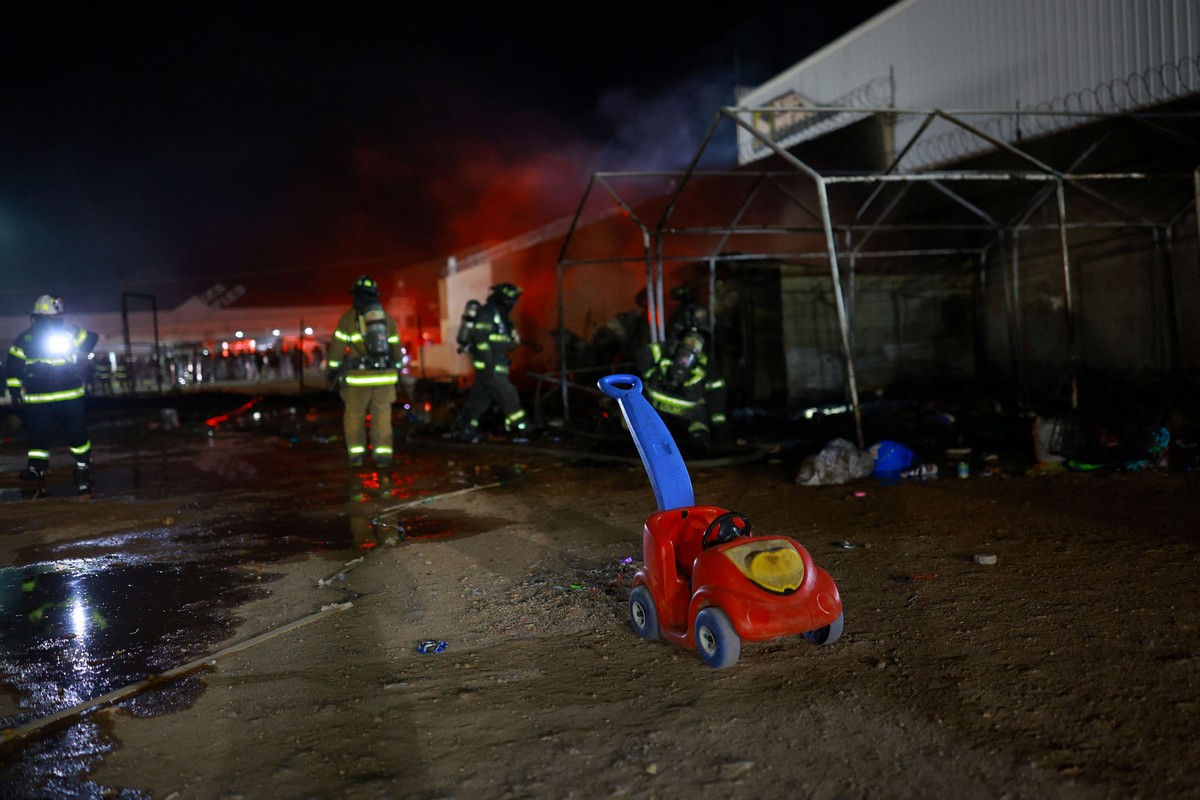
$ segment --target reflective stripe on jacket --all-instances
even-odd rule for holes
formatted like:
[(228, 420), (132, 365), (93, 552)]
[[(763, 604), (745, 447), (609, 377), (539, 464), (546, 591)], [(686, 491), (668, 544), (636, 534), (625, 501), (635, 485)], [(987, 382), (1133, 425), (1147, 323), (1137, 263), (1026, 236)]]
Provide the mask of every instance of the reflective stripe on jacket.
[(33, 325), (18, 335), (9, 349), (5, 367), (5, 384), (7, 388), (21, 390), (27, 403), (47, 403), (76, 399), (84, 396), (83, 382), (79, 369), (79, 361), (86, 362), (98, 339), (98, 334), (76, 326), (67, 324), (56, 318), (35, 321)]
[(392, 316), (387, 314), (387, 338), (391, 363), (384, 367), (366, 366), (369, 356), (364, 341), (361, 319), (357, 309), (352, 307), (340, 319), (333, 334), (333, 339), (328, 356), (328, 370), (341, 372), (345, 383), (351, 386), (370, 386), (393, 385), (398, 382), (400, 369), (404, 366), (403, 355), (397, 324)]

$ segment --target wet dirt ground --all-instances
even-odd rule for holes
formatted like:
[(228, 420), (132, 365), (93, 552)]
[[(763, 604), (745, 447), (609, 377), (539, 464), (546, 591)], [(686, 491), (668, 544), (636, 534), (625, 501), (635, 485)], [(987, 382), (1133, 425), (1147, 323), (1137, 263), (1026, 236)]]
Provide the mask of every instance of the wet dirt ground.
[[(161, 798), (880, 797), (1193, 798), (1200, 787), (1200, 749), (1194, 727), (1200, 707), (1200, 554), (1196, 473), (1163, 471), (1025, 474), (1030, 464), (1005, 460), (996, 475), (959, 480), (945, 463), (937, 481), (798, 487), (795, 459), (779, 453), (691, 469), (697, 502), (739, 509), (763, 532), (790, 534), (835, 578), (845, 603), (846, 633), (833, 645), (818, 648), (798, 637), (746, 645), (735, 667), (712, 671), (694, 651), (637, 638), (627, 622), (628, 585), (641, 560), (641, 530), (655, 499), (631, 448), (587, 459), (575, 443), (457, 445), (413, 429), (391, 470), (346, 469), (336, 408), (327, 397), (232, 397), (178, 402), (179, 428), (154, 405), (94, 411), (98, 494), (81, 500), (53, 479), (41, 498), (13, 478), (24, 457), (19, 431), (0, 444), (0, 603), (0, 726), (0, 796)], [(190, 663), (196, 667), (48, 725), (49, 717)], [(418, 653), (423, 639), (448, 643), (440, 654)]]

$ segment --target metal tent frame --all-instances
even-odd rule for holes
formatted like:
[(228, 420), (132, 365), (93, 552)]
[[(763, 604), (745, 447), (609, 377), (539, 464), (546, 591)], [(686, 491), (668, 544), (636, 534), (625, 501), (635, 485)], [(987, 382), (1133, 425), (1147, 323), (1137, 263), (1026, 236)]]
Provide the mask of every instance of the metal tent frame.
[[(1012, 282), (1018, 281), (1020, 235), (1029, 231), (1056, 231), (1068, 354), (1067, 361), (1072, 409), (1079, 405), (1076, 323), (1068, 231), (1074, 229), (1139, 228), (1151, 231), (1157, 249), (1171, 241), (1173, 228), (1191, 212), (1200, 220), (1200, 165), (1192, 173), (1106, 172), (1075, 172), (1102, 144), (1106, 133), (1081, 150), (1066, 172), (966, 121), (973, 116), (1053, 116), (1081, 124), (1113, 119), (1132, 119), (1146, 130), (1200, 149), (1200, 142), (1162, 126), (1159, 119), (1200, 118), (1200, 113), (1020, 111), (819, 107), (821, 117), (850, 113), (853, 120), (883, 115), (885, 122), (905, 116), (922, 119), (915, 133), (882, 170), (858, 173), (821, 171), (763, 134), (753, 123), (754, 117), (785, 112), (777, 107), (724, 107), (718, 111), (686, 169), (679, 172), (600, 172), (592, 174), (562, 244), (557, 265), (559, 330), (565, 326), (564, 266), (644, 262), (652, 338), (663, 339), (664, 262), (708, 263), (711, 307), (717, 262), (764, 261), (779, 262), (826, 261), (833, 287), (847, 391), (853, 411), (859, 446), (863, 446), (862, 418), (852, 345), (853, 326), (844, 291), (843, 259), (848, 263), (851, 280), (863, 259), (902, 260), (908, 258), (973, 259), (981, 272), (988, 252), (1007, 236), (1013, 244)], [(966, 169), (948, 167), (918, 172), (901, 172), (900, 163), (938, 119), (990, 147), (984, 157), (1002, 157), (1020, 168)], [(584, 212), (595, 191), (602, 190), (640, 235), (642, 252), (636, 256), (607, 254), (591, 258), (570, 257), (571, 250), (584, 227)], [(727, 120), (756, 139), (784, 165), (784, 169), (701, 170), (700, 165), (721, 123)], [(724, 225), (680, 226), (673, 222), (687, 191), (703, 182), (750, 183)], [(1096, 188), (1128, 181), (1191, 181), (1191, 196), (1165, 219), (1152, 219)], [(915, 185), (928, 185), (966, 215), (967, 222), (889, 222)], [(981, 183), (1036, 186), (1037, 191), (1004, 220), (969, 199), (954, 184)], [(812, 222), (806, 225), (755, 224), (745, 220), (749, 208), (771, 186)], [(928, 238), (938, 233), (980, 240), (943, 247), (926, 246), (867, 249), (876, 236), (903, 233)], [(646, 179), (674, 184), (670, 192), (653, 204), (624, 197), (615, 184), (621, 181)], [(772, 243), (776, 237), (819, 236), (824, 248), (817, 250), (794, 250), (767, 246), (723, 252), (733, 239)], [(1067, 212), (1067, 188), (1110, 212), (1112, 219), (1071, 221)], [(839, 214), (830, 200), (830, 187), (871, 186), (870, 192), (851, 214)], [(679, 254), (664, 252), (665, 243), (689, 237), (711, 239), (712, 246)], [(1053, 197), (1057, 219), (1053, 225), (1031, 223), (1031, 219)], [(810, 184), (818, 205), (814, 210), (788, 183), (799, 178)], [(565, 416), (569, 417), (566, 351), (560, 347), (561, 390)], [(880, 201), (887, 187), (896, 184), (900, 189), (885, 203)], [(1169, 339), (1178, 345), (1177, 320), (1172, 317)]]

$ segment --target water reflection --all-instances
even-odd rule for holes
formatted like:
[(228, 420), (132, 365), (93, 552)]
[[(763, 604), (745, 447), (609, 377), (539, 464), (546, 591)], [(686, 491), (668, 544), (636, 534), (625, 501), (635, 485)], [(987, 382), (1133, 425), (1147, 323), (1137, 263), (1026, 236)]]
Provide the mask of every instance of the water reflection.
[[(90, 800), (101, 798), (116, 798), (120, 800), (151, 800), (152, 794), (132, 789), (102, 786), (87, 779), (88, 774), (99, 766), (104, 757), (118, 745), (101, 721), (88, 719), (52, 735), (29, 743), (21, 752), (20, 762), (0, 768), (0, 796), (14, 800), (30, 798), (48, 798), (76, 800)], [(14, 748), (10, 743), (5, 750)]]
[(396, 538), (399, 529), (380, 518), (382, 511), (400, 501), (409, 500), (422, 495), (416, 488), (422, 476), (408, 465), (409, 469), (359, 470), (351, 473), (346, 480), (346, 502), (343, 508), (355, 546), (362, 550), (368, 550)]
[(348, 501), (344, 508), (356, 545), (361, 549), (369, 549), (380, 544), (412, 539), (439, 539), (476, 534), (493, 527), (462, 513), (440, 511), (435, 515), (427, 512), (424, 503), (441, 496), (458, 494), (476, 487), (491, 486), (518, 479), (524, 471), (524, 465), (503, 466), (493, 465), (462, 466), (450, 460), (448, 476), (456, 487), (432, 492), (427, 489), (417, 489), (423, 473), (410, 467), (405, 471), (359, 471), (348, 480)]
[[(19, 713), (0, 718), (0, 728), (12, 730), (124, 687), (199, 656), (233, 634), (234, 620), (223, 612), (227, 606), (248, 601), (260, 591), (252, 579), (220, 567), (197, 563), (122, 563), (110, 556), (0, 569), (0, 682), (18, 688)], [(91, 717), (6, 744), (0, 764), (0, 797), (141, 797), (98, 786), (85, 776), (115, 743)], [(163, 713), (188, 707), (203, 687), (195, 677), (159, 686), (122, 704), (132, 713)]]
[[(135, 499), (206, 489), (219, 490), (223, 499), (247, 497), (256, 510), (207, 525), (174, 524), (39, 546), (20, 553), (24, 566), (0, 568), (0, 685), (13, 687), (15, 702), (0, 706), (0, 728), (11, 731), (200, 657), (234, 635), (238, 619), (230, 612), (263, 592), (263, 572), (244, 568), (248, 564), (266, 565), (303, 554), (369, 550), (393, 539), (471, 534), (493, 526), (461, 514), (428, 515), (423, 507), (390, 514), (389, 509), (498, 479), (496, 474), (480, 468), (454, 468), (432, 453), (404, 458), (389, 470), (323, 470), (301, 481), (302, 469), (287, 460), (294, 447), (246, 449), (221, 440), (200, 439), (166, 453), (150, 448), (115, 458), (101, 468), (101, 488), (111, 497), (128, 493)], [(144, 798), (145, 794), (93, 783), (87, 776), (116, 744), (107, 727), (108, 713), (93, 713), (12, 741), (0, 740), (0, 798)], [(124, 714), (156, 715), (188, 708), (204, 689), (202, 674), (194, 674), (133, 696), (119, 703)], [(340, 504), (348, 525), (331, 524)]]

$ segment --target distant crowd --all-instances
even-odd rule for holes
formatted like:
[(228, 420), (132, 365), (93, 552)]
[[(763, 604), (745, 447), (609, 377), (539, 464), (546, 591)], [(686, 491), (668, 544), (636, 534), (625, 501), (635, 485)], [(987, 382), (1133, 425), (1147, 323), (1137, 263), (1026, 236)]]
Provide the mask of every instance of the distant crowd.
[(225, 351), (218, 353), (207, 351), (168, 354), (157, 365), (153, 357), (139, 356), (129, 359), (114, 353), (97, 352), (84, 371), (84, 384), (89, 394), (104, 396), (128, 395), (140, 392), (208, 384), (298, 380), (311, 372), (314, 382), (324, 373), (325, 361), (323, 349), (318, 345), (307, 351), (295, 348), (281, 352), (272, 348), (236, 353)]

